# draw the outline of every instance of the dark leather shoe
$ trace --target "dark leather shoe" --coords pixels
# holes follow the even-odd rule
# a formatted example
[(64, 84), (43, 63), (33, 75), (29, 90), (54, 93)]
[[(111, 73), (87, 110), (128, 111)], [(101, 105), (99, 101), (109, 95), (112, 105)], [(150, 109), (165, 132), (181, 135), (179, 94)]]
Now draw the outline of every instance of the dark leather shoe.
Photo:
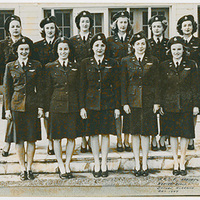
[(66, 173), (63, 174), (59, 173), (59, 177), (63, 180), (68, 179), (68, 174)]
[(117, 144), (117, 148), (115, 149), (119, 152), (123, 152), (124, 151), (123, 146), (119, 146), (118, 142)]
[(141, 171), (142, 176), (146, 176), (145, 177), (149, 175), (149, 170), (147, 169), (145, 170), (141, 170)]
[(93, 175), (95, 178), (99, 178), (101, 175), (101, 169), (97, 172), (95, 172), (95, 166), (93, 169)]
[(25, 172), (21, 172), (20, 176), (20, 180), (25, 181), (23, 180), (27, 180), (27, 171), (23, 171)]
[(9, 153), (3, 150), (2, 152), (2, 156), (5, 157), (6, 157), (10, 154)]
[(132, 150), (132, 149), (129, 144), (127, 147), (124, 142), (125, 151), (127, 152), (131, 152)]
[(102, 171), (101, 174), (102, 177), (108, 177), (108, 167), (106, 167), (106, 171)]
[(53, 149), (51, 151), (48, 146), (48, 152), (47, 150), (48, 155), (55, 155), (55, 153)]
[(162, 151), (166, 151), (166, 147), (165, 142), (163, 146), (160, 144), (160, 150)]
[(180, 170), (180, 175), (182, 176), (186, 176), (187, 175), (187, 171), (185, 170)]
[(27, 174), (27, 178), (30, 180), (34, 180), (35, 178), (35, 176), (34, 176), (32, 171), (30, 169)]
[(134, 175), (137, 177), (141, 176), (141, 170), (134, 170)]
[(72, 174), (72, 172), (67, 172), (66, 175), (67, 173), (67, 178), (70, 179), (74, 177)]
[(190, 150), (194, 150), (195, 149), (194, 146), (194, 141), (193, 139), (193, 144), (191, 145), (188, 144), (188, 148), (186, 149)]
[(178, 170), (173, 169), (172, 175), (173, 173), (174, 176), (178, 176), (180, 173), (180, 171)]
[(80, 149), (81, 153), (86, 153), (87, 151), (87, 145), (85, 148), (81, 146), (81, 151)]
[(151, 146), (151, 150), (154, 151), (158, 151), (158, 147), (156, 142), (156, 146), (153, 146), (153, 143)]

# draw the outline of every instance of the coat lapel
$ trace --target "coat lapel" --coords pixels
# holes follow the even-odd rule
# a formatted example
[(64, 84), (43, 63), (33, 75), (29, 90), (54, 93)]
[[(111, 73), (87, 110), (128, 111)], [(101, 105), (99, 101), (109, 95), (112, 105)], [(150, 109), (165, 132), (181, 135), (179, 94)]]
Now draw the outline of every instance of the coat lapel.
[(14, 65), (14, 68), (21, 73), (25, 73), (25, 72), (20, 64), (18, 60), (17, 59)]

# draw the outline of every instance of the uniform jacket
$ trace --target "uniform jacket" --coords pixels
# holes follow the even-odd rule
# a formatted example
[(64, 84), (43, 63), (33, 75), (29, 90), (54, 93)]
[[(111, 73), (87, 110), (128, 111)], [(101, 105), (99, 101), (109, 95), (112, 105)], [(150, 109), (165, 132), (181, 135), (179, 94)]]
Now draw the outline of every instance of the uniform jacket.
[(80, 88), (80, 108), (85, 108), (93, 110), (104, 110), (120, 108), (119, 96), (120, 84), (119, 78), (119, 74), (118, 69), (119, 71), (118, 63), (114, 59), (108, 58), (104, 58), (101, 64), (98, 66), (94, 57), (84, 59), (81, 63)]
[(188, 44), (186, 41), (186, 45), (189, 47), (190, 51), (190, 57), (189, 57), (190, 59), (195, 61), (198, 65), (199, 68), (200, 66), (200, 39), (196, 37), (192, 36), (191, 40), (190, 40)]
[(55, 61), (58, 58), (56, 57), (55, 56), (55, 55), (53, 51), (53, 44), (49, 45), (46, 40), (47, 39), (44, 39), (35, 43), (34, 44), (34, 59), (40, 61), (43, 67), (48, 63), (51, 62)]
[(148, 42), (151, 48), (152, 52), (151, 52), (153, 56), (157, 57), (157, 59), (158, 59), (160, 63), (168, 59), (170, 58), (167, 56), (168, 46), (167, 48), (167, 44), (169, 40), (170, 39), (165, 38), (164, 37), (160, 43), (156, 43), (154, 39), (152, 38), (148, 40)]
[(73, 51), (74, 59), (75, 61), (79, 63), (85, 58), (90, 57), (92, 55), (90, 45), (90, 41), (92, 37), (92, 35), (90, 32), (87, 40), (87, 41), (84, 42), (81, 37), (80, 35), (77, 35), (70, 38), (70, 41), (72, 42), (74, 53)]
[(122, 59), (121, 64), (122, 71), (121, 76), (121, 95), (122, 105), (127, 105), (127, 104), (132, 107), (136, 107), (140, 108), (147, 107), (153, 107), (153, 104), (159, 104), (160, 100), (159, 99), (159, 70), (158, 61), (156, 57), (150, 56), (145, 55), (142, 62), (140, 64), (139, 62), (135, 56), (135, 55), (131, 56), (128, 56)]
[(47, 92), (45, 104), (45, 110), (47, 111), (61, 113), (78, 112), (79, 110), (79, 69), (78, 64), (72, 62), (68, 62), (68, 66), (64, 69), (63, 67), (57, 59), (56, 61), (47, 64), (46, 67), (47, 77), (46, 75), (47, 81), (47, 88), (46, 90)]
[(3, 82), (3, 77), (5, 70), (6, 64), (9, 62), (13, 61), (17, 59), (17, 55), (14, 54), (12, 50), (12, 46), (13, 42), (11, 38), (9, 37), (8, 37), (4, 40), (0, 41), (0, 78), (1, 76), (0, 84), (4, 83)]
[(130, 37), (127, 33), (125, 40), (124, 42), (123, 40), (123, 44), (118, 35), (118, 34), (116, 34), (107, 38), (107, 53), (108, 57), (110, 57), (116, 59), (117, 59), (118, 62), (120, 62), (122, 58), (127, 56), (128, 54), (128, 50), (129, 46), (128, 46), (130, 39)]
[(4, 79), (4, 88), (5, 106), (6, 110), (10, 110), (24, 112), (29, 108), (33, 108), (34, 109), (39, 107), (43, 107), (42, 103), (42, 99), (44, 96), (42, 95), (41, 76), (41, 63), (37, 61), (33, 60), (28, 60), (27, 64), (24, 70), (17, 59), (16, 61), (10, 62), (6, 65), (6, 69)]
[(166, 61), (161, 64), (161, 104), (166, 112), (179, 112), (184, 111), (182, 112), (188, 111), (192, 112), (193, 107), (197, 106), (198, 108), (198, 94), (197, 69), (197, 65), (194, 61), (186, 59), (183, 59), (179, 67), (177, 68), (176, 68), (172, 59)]

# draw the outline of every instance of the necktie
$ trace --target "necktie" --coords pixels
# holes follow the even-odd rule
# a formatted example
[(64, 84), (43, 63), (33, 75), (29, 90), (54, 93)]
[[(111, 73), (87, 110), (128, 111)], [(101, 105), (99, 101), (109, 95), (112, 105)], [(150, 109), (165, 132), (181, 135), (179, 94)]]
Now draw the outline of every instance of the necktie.
[(121, 37), (121, 41), (123, 44), (123, 37)]
[(63, 65), (63, 69), (65, 70), (66, 69), (65, 62), (64, 60)]
[(161, 39), (157, 38), (157, 44), (160, 44), (160, 40)]
[(49, 43), (50, 47), (52, 44), (51, 40)]
[(22, 62), (22, 68), (25, 72), (25, 64), (26, 63)]
[(83, 37), (83, 41), (85, 44), (86, 40), (85, 36), (83, 36)]
[(176, 66), (178, 69), (179, 65), (179, 64), (180, 63), (176, 62)]
[(138, 60), (141, 65), (141, 58), (138, 59)]
[(98, 65), (100, 65), (101, 64), (101, 60), (98, 60)]

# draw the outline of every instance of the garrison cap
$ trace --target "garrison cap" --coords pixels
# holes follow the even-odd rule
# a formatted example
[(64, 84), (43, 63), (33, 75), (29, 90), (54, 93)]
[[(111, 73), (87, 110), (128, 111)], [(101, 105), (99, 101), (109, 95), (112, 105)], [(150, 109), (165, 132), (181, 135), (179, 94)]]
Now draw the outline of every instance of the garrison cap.
[(129, 12), (127, 11), (121, 11), (117, 12), (117, 13), (113, 15), (112, 20), (115, 21), (120, 17), (125, 17), (130, 18)]
[(106, 40), (106, 38), (104, 34), (102, 33), (98, 33), (94, 35), (91, 40), (90, 43), (91, 48), (92, 48), (94, 43), (99, 40), (100, 40), (106, 45), (107, 45)]
[(43, 19), (40, 23), (40, 27), (43, 28), (46, 24), (51, 23), (55, 23), (56, 25), (56, 17), (54, 16), (49, 16), (51, 17), (47, 17)]
[(185, 45), (184, 39), (183, 38), (179, 36), (174, 36), (176, 37), (172, 37), (169, 41), (168, 43), (168, 47), (170, 50), (170, 47), (174, 44), (179, 44), (179, 43), (183, 45)]
[(144, 31), (141, 31), (133, 35), (130, 41), (130, 44), (133, 45), (134, 45), (135, 42), (139, 40), (144, 38), (145, 40), (146, 38), (146, 36)]

